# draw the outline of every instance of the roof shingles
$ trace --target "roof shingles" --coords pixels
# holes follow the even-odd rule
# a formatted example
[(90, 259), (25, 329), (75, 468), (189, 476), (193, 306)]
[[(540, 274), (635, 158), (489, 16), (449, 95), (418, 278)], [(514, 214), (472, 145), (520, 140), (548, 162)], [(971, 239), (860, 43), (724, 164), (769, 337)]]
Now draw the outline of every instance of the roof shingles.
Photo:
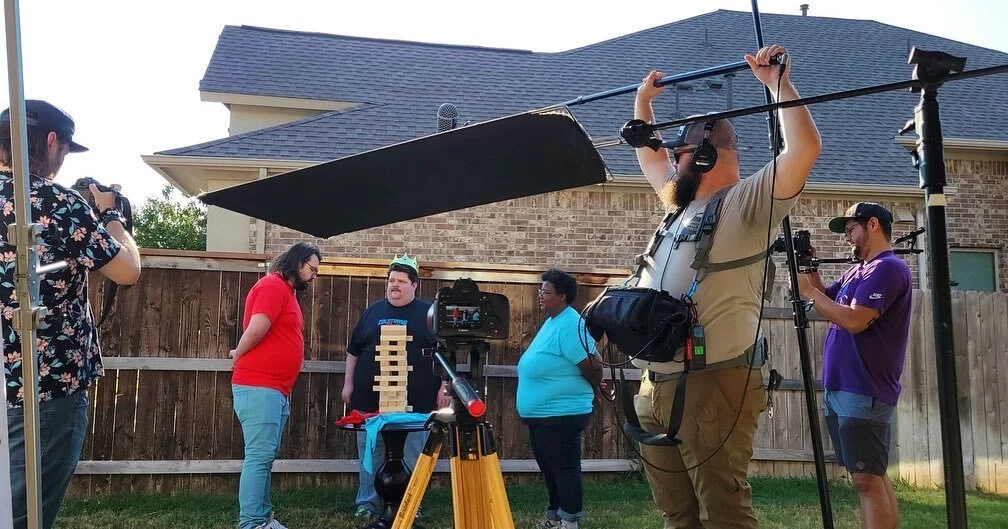
[[(461, 122), (477, 122), (555, 104), (575, 97), (633, 83), (654, 66), (669, 75), (737, 61), (755, 46), (750, 13), (721, 10), (560, 53), (548, 53), (384, 40), (233, 26), (225, 26), (200, 86), (202, 91), (371, 103), (346, 111), (335, 111), (266, 129), (159, 153), (171, 155), (312, 160), (330, 160), (434, 133), (436, 109), (447, 101), (459, 107)], [(763, 14), (764, 41), (784, 43), (793, 58), (792, 79), (805, 96), (909, 79), (911, 69), (906, 63), (909, 44), (968, 57), (967, 69), (1008, 63), (1007, 54), (872, 21)], [(909, 119), (919, 96), (906, 92), (893, 92), (812, 106), (812, 112), (823, 137), (824, 149), (810, 179), (818, 182), (913, 185), (918, 181), (905, 150), (892, 140), (896, 130)], [(1003, 76), (988, 76), (941, 87), (942, 128), (946, 137), (1008, 141), (1008, 104)], [(620, 125), (632, 117), (632, 95), (606, 99), (571, 108), (584, 127), (594, 137), (615, 135)], [(737, 118), (744, 173), (753, 172), (770, 158), (764, 114)], [(726, 90), (710, 90), (695, 80), (691, 90), (678, 92), (678, 112), (685, 115), (726, 109)], [(734, 108), (763, 104), (763, 87), (744, 71), (732, 79)], [(614, 174), (640, 174), (632, 148), (623, 146), (601, 151)], [(654, 103), (658, 120), (671, 119), (677, 113), (671, 88)]]

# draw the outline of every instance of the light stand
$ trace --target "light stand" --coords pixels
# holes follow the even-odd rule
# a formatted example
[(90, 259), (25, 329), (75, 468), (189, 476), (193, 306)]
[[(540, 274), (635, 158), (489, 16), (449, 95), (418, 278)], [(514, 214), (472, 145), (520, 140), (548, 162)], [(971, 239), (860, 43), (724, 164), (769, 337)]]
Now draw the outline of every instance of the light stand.
[[(781, 225), (786, 251), (793, 319), (796, 332), (807, 416), (809, 427), (823, 525), (824, 529), (833, 529), (834, 525), (825, 464), (824, 451), (819, 418), (819, 409), (813, 383), (814, 370), (812, 366), (807, 334), (809, 323), (806, 311), (806, 302), (800, 296), (798, 286), (798, 270), (789, 216), (784, 216)], [(773, 151), (778, 153), (783, 141), (780, 132), (780, 126), (773, 111), (767, 111), (768, 132)], [(752, 0), (752, 13), (757, 49), (762, 49), (764, 45), (757, 0)], [(766, 104), (773, 103), (769, 87), (763, 86)], [(788, 65), (781, 65), (782, 72)], [(774, 144), (776, 138), (779, 142)]]
[(929, 231), (928, 244), (929, 271), (934, 280), (931, 290), (938, 390), (946, 500), (947, 526), (951, 529), (965, 529), (967, 525), (962, 457), (962, 449), (957, 398), (957, 384), (951, 308), (951, 290), (946, 219), (946, 198), (942, 190), (946, 184), (943, 144), (937, 97), (938, 88), (949, 78), (952, 71), (962, 72), (966, 59), (939, 52), (924, 51), (912, 48), (908, 62), (916, 65), (911, 78), (920, 82), (921, 99), (914, 110), (914, 118), (899, 133), (917, 130), (917, 149), (913, 154), (915, 166), (919, 169), (920, 187), (924, 189)]
[[(38, 383), (35, 349), (35, 325), (44, 317), (46, 308), (38, 307), (39, 279), (36, 269), (38, 258), (35, 252), (35, 243), (41, 230), (41, 225), (31, 223), (30, 184), (27, 144), (26, 114), (22, 76), (19, 5), (17, 0), (5, 0), (6, 39), (10, 104), (11, 153), (13, 176), (15, 223), (7, 227), (10, 241), (16, 248), (15, 291), (20, 304), (13, 317), (12, 324), (19, 331), (22, 362), (24, 435), (27, 513), (28, 529), (38, 529), (42, 524), (41, 505)], [(9, 458), (6, 405), (0, 405), (3, 420), (0, 451), (0, 482), (5, 483), (0, 489), (0, 527), (13, 527)], [(0, 370), (0, 380), (6, 389), (5, 375)]]
[[(15, 290), (20, 307), (14, 311), (12, 323), (20, 338), (22, 365), (26, 500), (28, 529), (37, 529), (42, 526), (41, 503), (41, 469), (38, 377), (35, 342), (35, 330), (49, 311), (39, 304), (40, 275), (65, 268), (66, 261), (56, 262), (40, 267), (36, 247), (41, 241), (42, 225), (32, 222), (31, 213), (27, 131), (21, 56), (20, 19), (18, 0), (5, 0), (4, 9), (10, 104), (11, 157), (12, 161), (15, 223), (8, 226), (9, 243), (16, 247)], [(0, 516), (0, 529), (13, 528), (10, 478), (7, 405), (0, 405)], [(5, 374), (0, 370), (0, 383), (6, 388)]]

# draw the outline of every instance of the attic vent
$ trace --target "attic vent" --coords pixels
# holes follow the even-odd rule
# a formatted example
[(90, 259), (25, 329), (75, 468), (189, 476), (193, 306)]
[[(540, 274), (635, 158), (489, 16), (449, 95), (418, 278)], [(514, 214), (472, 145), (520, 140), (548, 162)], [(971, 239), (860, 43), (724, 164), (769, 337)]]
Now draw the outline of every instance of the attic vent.
[(800, 7), (800, 11), (801, 9), (802, 16), (807, 16), (809, 7), (809, 4), (801, 4)]

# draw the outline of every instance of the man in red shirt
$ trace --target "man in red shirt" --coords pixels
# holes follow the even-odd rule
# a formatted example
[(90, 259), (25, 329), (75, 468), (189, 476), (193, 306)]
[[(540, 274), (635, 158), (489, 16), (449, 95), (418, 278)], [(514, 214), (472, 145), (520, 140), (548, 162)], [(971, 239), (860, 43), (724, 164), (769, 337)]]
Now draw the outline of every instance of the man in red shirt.
[(305, 290), (317, 275), (321, 256), (319, 249), (310, 243), (301, 242), (296, 244), (274, 260), (267, 275), (256, 282), (247, 295), (243, 321), (243, 333), (236, 348), (230, 351), (229, 356), (234, 359), (232, 382), (234, 409), (242, 427), (245, 457), (239, 482), (239, 529), (287, 529), (274, 518), (270, 500), (271, 470), (279, 445), (282, 431), (289, 415), (289, 395), (301, 368), (304, 356), (303, 317), (295, 292)]

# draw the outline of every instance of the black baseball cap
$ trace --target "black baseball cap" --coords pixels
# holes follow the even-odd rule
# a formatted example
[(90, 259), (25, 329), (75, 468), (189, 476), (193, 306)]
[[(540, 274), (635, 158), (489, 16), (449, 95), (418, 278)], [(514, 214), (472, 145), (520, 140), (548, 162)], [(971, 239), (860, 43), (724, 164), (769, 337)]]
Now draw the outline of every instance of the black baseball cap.
[(872, 217), (877, 218), (881, 224), (891, 225), (893, 221), (893, 217), (890, 211), (882, 205), (872, 202), (859, 202), (848, 208), (844, 216), (836, 217), (830, 220), (828, 224), (830, 231), (840, 234), (845, 233), (846, 225), (847, 220), (855, 220), (866, 221)]
[[(676, 135), (663, 141), (662, 146), (669, 149), (673, 149), (687, 145), (700, 145), (705, 135), (705, 126), (707, 122), (702, 121), (680, 126), (677, 130)], [(718, 148), (736, 150), (738, 145), (737, 135), (733, 126), (727, 119), (716, 120), (710, 137), (710, 143)]]
[[(39, 100), (25, 100), (26, 126), (42, 129), (48, 132), (55, 132), (58, 137), (70, 145), (69, 151), (75, 153), (88, 151), (88, 149), (72, 140), (75, 129), (74, 121), (67, 113), (55, 106), (45, 101)], [(0, 113), (0, 122), (9, 123), (10, 119), (10, 113), (9, 108)]]

